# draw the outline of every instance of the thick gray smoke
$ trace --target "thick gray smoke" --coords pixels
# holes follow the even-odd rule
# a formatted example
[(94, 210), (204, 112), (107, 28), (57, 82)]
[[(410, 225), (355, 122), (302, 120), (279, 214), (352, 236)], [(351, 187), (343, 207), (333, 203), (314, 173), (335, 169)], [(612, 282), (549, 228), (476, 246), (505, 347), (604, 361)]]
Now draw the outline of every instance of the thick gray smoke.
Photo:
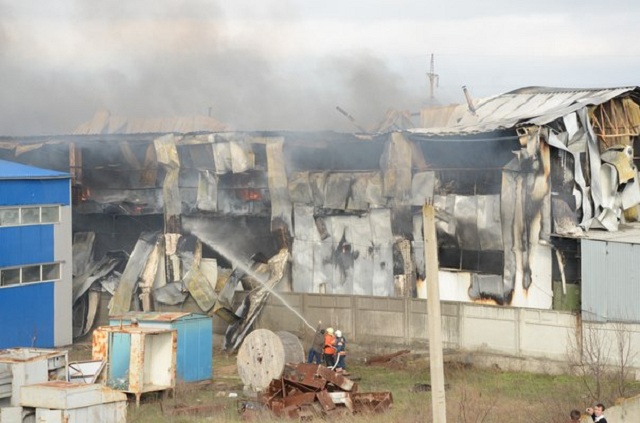
[[(406, 87), (401, 76), (393, 72), (383, 60), (368, 52), (309, 60), (272, 55), (268, 49), (255, 49), (233, 42), (234, 35), (222, 10), (210, 1), (200, 0), (187, 1), (139, 0), (134, 2), (118, 1), (55, 0), (50, 2), (0, 0), (0, 78), (2, 89), (0, 100), (0, 135), (68, 134), (79, 124), (89, 119), (97, 110), (107, 109), (114, 115), (137, 117), (166, 117), (182, 115), (208, 114), (238, 130), (355, 130), (349, 121), (334, 109), (338, 105), (351, 113), (362, 126), (369, 127), (382, 120), (388, 107), (417, 110), (425, 96), (424, 87)], [(284, 8), (273, 12), (273, 50), (287, 42), (286, 37), (276, 35), (278, 22), (282, 18), (295, 19), (294, 12)], [(47, 30), (64, 34), (53, 53)], [(272, 36), (265, 28), (264, 37)], [(68, 48), (58, 50), (61, 44)]]

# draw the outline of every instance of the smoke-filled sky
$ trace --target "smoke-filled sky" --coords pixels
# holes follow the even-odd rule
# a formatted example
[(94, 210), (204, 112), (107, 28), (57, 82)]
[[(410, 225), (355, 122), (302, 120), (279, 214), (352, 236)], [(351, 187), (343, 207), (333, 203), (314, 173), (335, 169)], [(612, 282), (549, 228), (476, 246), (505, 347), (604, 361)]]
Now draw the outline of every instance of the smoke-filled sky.
[(461, 86), (466, 85), (474, 97), (494, 95), (525, 86), (602, 87), (640, 85), (640, 2), (636, 0), (543, 0), (533, 1), (497, 0), (347, 0), (232, 0), (0, 0), (0, 135), (67, 134), (99, 110), (108, 110), (114, 115), (138, 117), (161, 117), (208, 114), (238, 130), (354, 130), (349, 121), (334, 109), (338, 105), (352, 114), (364, 127), (382, 119), (387, 108), (416, 111), (429, 100), (428, 78), (430, 54), (435, 54), (435, 72), (440, 76), (435, 98), (442, 104), (464, 101)]

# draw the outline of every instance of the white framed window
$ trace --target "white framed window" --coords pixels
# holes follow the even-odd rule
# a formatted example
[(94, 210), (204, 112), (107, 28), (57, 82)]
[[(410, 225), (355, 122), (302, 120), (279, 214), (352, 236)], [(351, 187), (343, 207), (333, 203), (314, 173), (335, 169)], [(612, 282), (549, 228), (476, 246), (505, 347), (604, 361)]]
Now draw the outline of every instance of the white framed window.
[(23, 284), (27, 284), (59, 280), (61, 276), (61, 263), (45, 263), (47, 264), (25, 265), (27, 266), (4, 268), (0, 268), (0, 289), (6, 287), (14, 286)]
[(0, 227), (14, 226), (31, 225), (59, 223), (60, 221), (60, 205), (44, 205), (40, 206), (32, 206), (4, 207), (0, 208)]

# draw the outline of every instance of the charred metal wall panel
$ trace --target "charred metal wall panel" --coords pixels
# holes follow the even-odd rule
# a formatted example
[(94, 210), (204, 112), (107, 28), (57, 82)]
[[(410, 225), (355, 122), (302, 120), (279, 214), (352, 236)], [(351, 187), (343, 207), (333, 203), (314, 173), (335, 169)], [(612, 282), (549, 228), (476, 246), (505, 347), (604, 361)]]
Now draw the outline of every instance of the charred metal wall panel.
[(584, 239), (581, 244), (582, 258), (582, 291), (581, 295), (583, 319), (587, 321), (611, 321), (640, 322), (640, 309), (637, 305), (640, 301), (640, 275), (637, 270), (640, 257), (640, 243), (623, 243)]

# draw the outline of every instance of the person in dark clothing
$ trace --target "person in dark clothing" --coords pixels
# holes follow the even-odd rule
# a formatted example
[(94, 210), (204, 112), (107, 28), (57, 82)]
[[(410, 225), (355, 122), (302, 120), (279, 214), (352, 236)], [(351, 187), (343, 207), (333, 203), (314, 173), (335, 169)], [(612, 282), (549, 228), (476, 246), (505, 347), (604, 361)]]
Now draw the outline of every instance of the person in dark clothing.
[(337, 361), (335, 365), (335, 369), (338, 373), (346, 370), (346, 365), (345, 361), (346, 355), (346, 340), (341, 331), (337, 329), (335, 333), (336, 337), (336, 353)]
[(307, 363), (311, 364), (315, 362), (315, 364), (321, 364), (324, 345), (324, 337), (325, 331), (322, 327), (322, 322), (319, 322), (310, 348), (308, 354), (308, 358)]
[(599, 423), (607, 423), (607, 421), (604, 415), (605, 406), (601, 403), (597, 403), (593, 408), (587, 408), (586, 412), (591, 416), (593, 421)]

